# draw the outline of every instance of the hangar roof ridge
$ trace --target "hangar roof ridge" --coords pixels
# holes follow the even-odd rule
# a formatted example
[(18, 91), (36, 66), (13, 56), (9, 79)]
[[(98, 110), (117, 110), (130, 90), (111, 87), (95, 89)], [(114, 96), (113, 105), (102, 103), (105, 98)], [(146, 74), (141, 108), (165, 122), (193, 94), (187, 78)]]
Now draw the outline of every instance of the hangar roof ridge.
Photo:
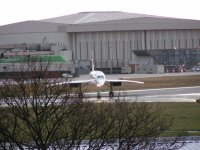
[(121, 11), (85, 11), (81, 12), (78, 13), (110, 13), (123, 12)]
[(63, 16), (52, 18), (42, 20), (40, 21), (49, 22), (57, 23), (70, 24), (77, 24), (97, 22), (107, 21), (118, 20), (128, 19), (135, 18), (149, 17), (160, 18), (168, 18), (166, 17), (151, 15), (135, 13), (131, 13), (119, 11), (92, 11), (90, 12), (81, 12), (74, 14)]
[(117, 11), (93, 11), (91, 12), (82, 12), (74, 14), (53, 18), (41, 20), (30, 20), (11, 24), (2, 26), (0, 26), (0, 35), (7, 34), (28, 33), (57, 32), (81, 32), (102, 31), (109, 31), (140, 30), (158, 30), (181, 29), (200, 29), (200, 20), (185, 19), (168, 17), (150, 15), (144, 14), (132, 13)]

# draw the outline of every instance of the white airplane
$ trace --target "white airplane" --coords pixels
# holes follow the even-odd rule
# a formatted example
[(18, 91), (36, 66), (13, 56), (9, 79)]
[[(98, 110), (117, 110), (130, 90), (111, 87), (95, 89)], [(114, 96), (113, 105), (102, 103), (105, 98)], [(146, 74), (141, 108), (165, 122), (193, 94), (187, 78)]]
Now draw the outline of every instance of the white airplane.
[(92, 69), (90, 73), (89, 74), (89, 78), (86, 80), (80, 80), (70, 81), (58, 83), (58, 85), (65, 84), (70, 84), (71, 87), (80, 87), (80, 97), (83, 97), (83, 93), (81, 91), (81, 84), (95, 84), (97, 86), (98, 90), (97, 94), (97, 98), (101, 98), (100, 91), (100, 87), (104, 85), (106, 82), (109, 83), (110, 83), (110, 88), (109, 97), (114, 97), (113, 86), (121, 86), (121, 82), (127, 82), (140, 84), (144, 84), (144, 82), (130, 80), (114, 79), (106, 79), (105, 74), (101, 71), (95, 70), (94, 68), (94, 64), (93, 59), (91, 59)]

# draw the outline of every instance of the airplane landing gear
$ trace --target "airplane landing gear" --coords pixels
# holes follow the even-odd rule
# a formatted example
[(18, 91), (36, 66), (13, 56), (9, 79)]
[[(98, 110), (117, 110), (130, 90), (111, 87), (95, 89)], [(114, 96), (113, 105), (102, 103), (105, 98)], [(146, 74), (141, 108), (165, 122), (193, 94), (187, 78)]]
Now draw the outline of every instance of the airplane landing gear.
[(100, 88), (98, 88), (97, 97), (97, 99), (101, 99)]
[(109, 97), (112, 98), (114, 97), (113, 86), (113, 84), (111, 82), (110, 85)]
[(114, 92), (112, 91), (109, 92), (109, 97), (112, 98), (114, 97)]
[(101, 99), (101, 95), (99, 91), (97, 94), (97, 99)]
[(84, 96), (82, 90), (81, 84), (79, 84), (79, 87), (78, 98), (82, 100)]
[(78, 98), (83, 99), (83, 93), (81, 92), (79, 93), (78, 94)]

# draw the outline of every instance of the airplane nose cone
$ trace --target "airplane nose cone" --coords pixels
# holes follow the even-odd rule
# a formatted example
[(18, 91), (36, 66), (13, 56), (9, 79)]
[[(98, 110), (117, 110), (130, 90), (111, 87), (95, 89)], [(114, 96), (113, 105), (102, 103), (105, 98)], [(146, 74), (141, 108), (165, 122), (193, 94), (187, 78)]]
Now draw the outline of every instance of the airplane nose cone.
[(101, 84), (97, 84), (97, 87), (101, 87), (102, 85)]
[(99, 87), (103, 85), (104, 85), (105, 81), (103, 80), (98, 80), (97, 86)]

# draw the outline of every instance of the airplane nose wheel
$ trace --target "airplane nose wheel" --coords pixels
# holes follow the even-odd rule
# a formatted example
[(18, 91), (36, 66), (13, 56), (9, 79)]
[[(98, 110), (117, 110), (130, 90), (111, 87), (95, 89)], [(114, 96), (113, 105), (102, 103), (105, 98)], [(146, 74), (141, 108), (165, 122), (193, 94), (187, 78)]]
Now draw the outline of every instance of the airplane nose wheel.
[(109, 97), (112, 98), (114, 97), (114, 92), (112, 91), (109, 92)]
[(101, 99), (100, 88), (98, 88), (97, 97), (97, 99)]
[(78, 94), (78, 98), (83, 99), (83, 93), (81, 92), (79, 93)]
[(99, 91), (97, 94), (97, 99), (101, 99), (101, 95)]
[(109, 97), (112, 98), (114, 97), (113, 86), (113, 84), (111, 82), (110, 85)]

